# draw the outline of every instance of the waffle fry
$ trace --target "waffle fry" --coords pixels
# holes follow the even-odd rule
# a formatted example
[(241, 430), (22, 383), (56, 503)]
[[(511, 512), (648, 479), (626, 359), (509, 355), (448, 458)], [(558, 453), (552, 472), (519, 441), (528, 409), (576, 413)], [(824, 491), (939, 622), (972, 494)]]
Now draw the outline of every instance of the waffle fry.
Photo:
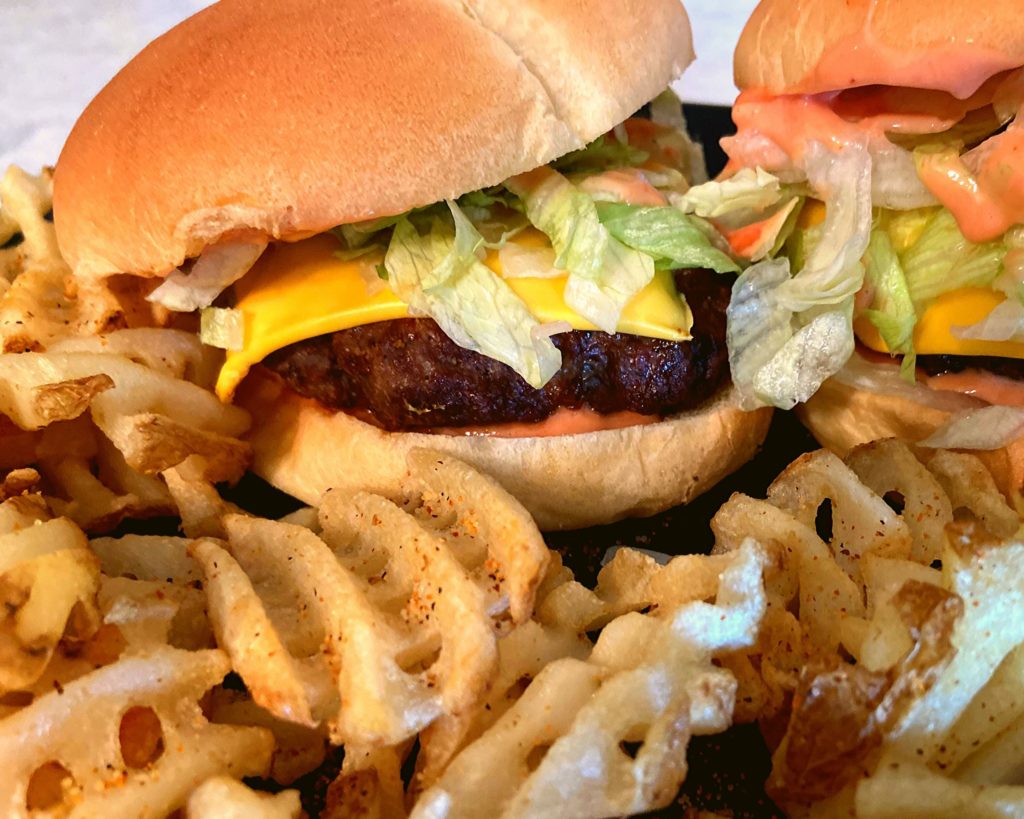
[(356, 746), (346, 749), (346, 756), (341, 775), (330, 784), (327, 793), (325, 819), (347, 819), (351, 817), (406, 817), (403, 781), (401, 775), (401, 768), (408, 744), (404, 743), (399, 746), (367, 750)]
[(251, 790), (242, 783), (227, 777), (219, 776), (208, 779), (197, 788), (188, 799), (186, 813), (188, 819), (299, 819), (301, 808), (298, 791), (283, 791), (275, 795), (271, 795)]
[(333, 741), (371, 746), (395, 744), (415, 734), (443, 714), (454, 714), (475, 704), (485, 692), (497, 660), (496, 637), (504, 620), (528, 615), (549, 554), (527, 514), (499, 486), (460, 463), (426, 454), (411, 458), (409, 488), (404, 510), (387, 499), (363, 493), (348, 497), (328, 492), (320, 511), (321, 538), (306, 528), (236, 516), (224, 518), (228, 549), (208, 539), (195, 542), (190, 551), (205, 570), (215, 631), (258, 703), (281, 718), (312, 726), (327, 719)]
[[(855, 449), (844, 464), (825, 452), (802, 457), (773, 483), (766, 502), (735, 495), (715, 517), (716, 553), (731, 554), (744, 533), (760, 538), (776, 560), (766, 571), (768, 609), (753, 653), (723, 658), (724, 667), (736, 670), (740, 700), (753, 704), (737, 711), (737, 718), (765, 718), (778, 714), (792, 697), (787, 729), (774, 755), (769, 790), (788, 812), (859, 817), (957, 815), (966, 805), (1015, 810), (1017, 765), (994, 761), (1016, 751), (1021, 710), (1015, 696), (1021, 672), (1020, 600), (1024, 592), (1023, 545), (1003, 540), (1021, 525), (980, 459), (962, 453), (913, 451), (904, 444), (884, 440)], [(832, 520), (822, 521), (819, 508), (828, 500)], [(938, 558), (941, 570), (929, 566)]]
[[(604, 629), (589, 660), (561, 659), (546, 666), (513, 705), (490, 729), (456, 756), (437, 782), (423, 793), (411, 816), (525, 816), (555, 814), (589, 816), (619, 815), (664, 806), (673, 797), (685, 774), (685, 745), (692, 732), (720, 730), (730, 720), (736, 681), (709, 662), (716, 653), (753, 645), (766, 603), (762, 583), (762, 553), (751, 543), (735, 552), (721, 578), (716, 603), (692, 602), (655, 616), (631, 613), (614, 620)], [(641, 743), (634, 753), (626, 753), (621, 743)]]
[[(4, 615), (0, 623), (0, 694), (27, 687), (40, 678), (60, 641), (83, 642), (99, 628), (99, 615), (95, 602), (99, 581), (98, 562), (88, 548), (84, 535), (66, 518), (42, 522), (38, 520), (0, 536), (0, 598)], [(16, 497), (3, 503), (20, 506)]]
[(188, 537), (213, 537), (222, 539), (227, 536), (222, 521), (226, 515), (243, 512), (232, 504), (225, 502), (207, 477), (208, 472), (205, 460), (191, 455), (179, 465), (161, 473), (163, 484), (171, 497), (181, 519), (181, 528)]
[(498, 643), (498, 671), (484, 699), (479, 706), (461, 714), (441, 716), (420, 734), (420, 749), (411, 790), (414, 796), (436, 782), (455, 754), (490, 728), (521, 696), (526, 684), (550, 663), (563, 658), (585, 660), (591, 651), (592, 645), (578, 630), (564, 624), (543, 625), (536, 621), (529, 621), (515, 629)]
[[(155, 369), (117, 354), (85, 351), (0, 355), (0, 412), (27, 435), (15, 466), (38, 468), (47, 479), (57, 513), (67, 516), (90, 532), (109, 530), (124, 518), (164, 515), (186, 508), (189, 531), (202, 526), (193, 499), (205, 490), (207, 506), (212, 505), (210, 482), (239, 479), (250, 458), (249, 446), (237, 438), (249, 424), (245, 412), (222, 404), (208, 390), (174, 375), (198, 375), (199, 366), (190, 347), (173, 339), (170, 343), (140, 344), (135, 357), (155, 363)], [(171, 479), (180, 496), (177, 504), (167, 485), (169, 479), (156, 474), (183, 466)], [(220, 511), (219, 502), (206, 515)]]
[(91, 282), (75, 280), (60, 254), (53, 225), (46, 217), (52, 206), (52, 170), (45, 169), (35, 177), (12, 165), (0, 180), (0, 245), (21, 235), (21, 241), (0, 251), (0, 352), (17, 352), (43, 349), (56, 340), (76, 335), (95, 335), (130, 326), (157, 326), (169, 320), (166, 312), (147, 303), (144, 296), (154, 286), (143, 280), (130, 278)]
[(0, 483), (0, 503), (12, 498), (37, 490), (40, 480), (40, 475), (34, 468), (13, 469), (5, 475)]
[(847, 463), (861, 481), (880, 497), (895, 493), (905, 504), (902, 517), (911, 533), (913, 543), (910, 558), (919, 563), (929, 563), (940, 557), (945, 541), (945, 527), (954, 520), (952, 503), (941, 483), (913, 454), (907, 447), (891, 439), (869, 444), (852, 453), (847, 459)]
[(252, 701), (247, 692), (241, 692), (225, 688), (218, 688), (211, 692), (205, 703), (205, 711), (211, 720), (218, 723), (245, 726), (256, 726), (268, 729), (274, 736), (275, 746), (268, 777), (280, 785), (290, 785), (303, 776), (318, 768), (325, 760), (327, 748), (327, 738), (325, 729), (312, 729), (279, 719)]
[(226, 656), (217, 651), (185, 652), (167, 648), (142, 656), (128, 658), (80, 678), (44, 696), (0, 722), (0, 757), (6, 774), (0, 786), (0, 810), (9, 817), (28, 816), (31, 809), (64, 809), (69, 816), (167, 814), (184, 805), (189, 793), (206, 778), (223, 773), (235, 776), (262, 775), (269, 765), (273, 739), (262, 729), (208, 724), (198, 705), (198, 699), (230, 669)]
[(142, 581), (162, 581), (184, 587), (197, 585), (202, 579), (201, 567), (188, 555), (189, 540), (185, 538), (159, 536), (127, 535), (119, 538), (99, 537), (89, 540), (89, 546), (99, 558), (103, 573), (110, 577), (122, 577), (129, 576)]

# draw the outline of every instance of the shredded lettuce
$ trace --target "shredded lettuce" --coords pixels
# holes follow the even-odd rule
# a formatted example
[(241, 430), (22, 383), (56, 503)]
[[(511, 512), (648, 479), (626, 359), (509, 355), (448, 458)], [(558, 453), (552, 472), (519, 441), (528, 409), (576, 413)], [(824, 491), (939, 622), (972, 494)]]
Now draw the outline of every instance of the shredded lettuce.
[[(791, 203), (783, 206), (782, 211), (788, 210), (786, 217), (778, 231), (771, 247), (765, 255), (769, 258), (773, 258), (780, 253), (787, 242), (796, 229), (801, 214), (806, 203), (806, 196), (796, 196)], [(758, 260), (756, 256), (753, 260)]]
[(952, 213), (944, 208), (937, 208), (932, 213), (917, 240), (901, 254), (901, 261), (911, 297), (918, 304), (929, 301), (946, 292), (965, 287), (986, 287), (991, 285), (1000, 274), (1006, 250), (1005, 244), (999, 240), (978, 244), (971, 243), (962, 234)]
[(339, 249), (333, 253), (334, 257), (342, 261), (350, 261), (364, 257), (377, 252), (383, 252), (385, 246), (375, 243), (365, 244), (359, 247)]
[(964, 326), (954, 325), (951, 329), (952, 335), (958, 338), (991, 341), (1024, 341), (1024, 306), (1018, 300), (1010, 298), (997, 305), (983, 320), (971, 325)]
[(872, 306), (863, 313), (878, 330), (891, 353), (904, 355), (900, 373), (909, 381), (913, 382), (916, 357), (913, 342), (913, 334), (917, 316), (898, 257), (887, 233), (882, 229), (876, 229), (871, 236), (866, 257), (866, 280), (873, 295)]
[(1007, 446), (1019, 438), (1024, 429), (1024, 408), (1000, 405), (991, 405), (957, 413), (918, 445), (930, 448), (947, 448), (981, 450), (996, 450)]
[(332, 229), (332, 233), (343, 242), (349, 251), (356, 251), (370, 243), (377, 234), (392, 227), (402, 220), (408, 218), (410, 211), (401, 214), (348, 224), (344, 224)]
[(778, 300), (780, 289), (791, 280), (788, 259), (762, 261), (748, 268), (737, 280), (727, 312), (727, 342), (732, 377), (740, 396), (741, 406), (749, 410), (769, 403), (787, 410), (814, 394), (824, 379), (840, 368), (853, 352), (854, 340), (851, 328), (852, 297), (834, 309), (818, 313), (803, 325)]
[(516, 211), (522, 211), (523, 207), (520, 199), (502, 186), (498, 185), (493, 187), (467, 193), (458, 198), (458, 205), (463, 211), (469, 212), (473, 209), (488, 209), (497, 205)]
[(860, 260), (867, 248), (872, 224), (871, 193), (871, 165), (869, 156), (862, 146), (850, 145), (838, 152), (833, 152), (818, 143), (812, 143), (807, 150), (806, 166), (809, 183), (827, 204), (819, 240), (809, 252), (805, 266), (782, 289), (781, 297), (784, 304), (796, 313), (823, 306), (838, 304), (855, 295), (863, 283), (863, 267)]
[(760, 262), (750, 267), (738, 278), (727, 313), (727, 337), (732, 375), (744, 407), (768, 404), (788, 409), (812, 396), (824, 380), (839, 370), (855, 349), (852, 320), (853, 298), (863, 284), (864, 270), (861, 259), (868, 245), (871, 227), (871, 161), (865, 147), (851, 144), (835, 152), (813, 142), (808, 149), (806, 165), (810, 186), (827, 205), (825, 222), (803, 268), (791, 277), (788, 259)]
[(602, 268), (596, 276), (576, 275), (570, 270), (563, 296), (567, 304), (606, 333), (615, 333), (621, 313), (626, 304), (650, 283), (655, 273), (654, 263), (651, 257), (627, 247), (616, 240), (609, 238)]
[(553, 248), (546, 246), (536, 247), (519, 245), (514, 243), (508, 243), (498, 251), (498, 255), (503, 277), (507, 279), (514, 278), (551, 278), (564, 277), (567, 272), (555, 266), (555, 253)]
[(206, 307), (200, 311), (200, 339), (202, 343), (212, 347), (235, 351), (243, 349), (244, 343), (244, 317), (241, 311), (234, 309), (226, 308)]
[(190, 312), (210, 306), (222, 292), (251, 269), (267, 246), (266, 240), (255, 242), (226, 242), (207, 247), (194, 262), (189, 271), (175, 270), (156, 288), (147, 297), (148, 301), (159, 304), (173, 311)]
[(552, 167), (565, 174), (587, 172), (597, 172), (620, 167), (630, 167), (640, 165), (648, 159), (649, 153), (635, 147), (613, 135), (602, 135), (584, 147), (566, 154), (552, 163)]
[(924, 184), (918, 174), (914, 156), (911, 152), (887, 140), (880, 139), (871, 141), (869, 145), (872, 161), (872, 195), (874, 204), (878, 207), (900, 210), (936, 205), (937, 200)]
[(936, 208), (932, 207), (927, 207), (900, 211), (886, 211), (885, 228), (894, 249), (900, 255), (917, 242), (934, 215)]
[(692, 187), (684, 194), (672, 196), (672, 204), (685, 213), (693, 213), (704, 218), (717, 218), (739, 211), (761, 211), (779, 202), (783, 195), (778, 178), (758, 167), (754, 169), (744, 168), (731, 177), (721, 182), (711, 181)]
[(653, 257), (657, 269), (695, 267), (712, 269), (718, 272), (739, 272), (739, 267), (730, 257), (714, 246), (693, 218), (670, 206), (636, 206), (624, 203), (598, 202), (596, 206), (601, 223), (613, 237), (626, 246)]
[(654, 122), (674, 129), (682, 133), (686, 133), (687, 127), (682, 108), (682, 101), (670, 86), (649, 102), (650, 119)]
[[(684, 161), (685, 176), (689, 183), (696, 184), (706, 182), (708, 178), (705, 156), (703, 146), (692, 139), (689, 135), (681, 100), (670, 86), (649, 103), (651, 121), (672, 130), (663, 137), (656, 140), (660, 146), (677, 148)], [(675, 185), (654, 183), (661, 187), (672, 187)]]
[(410, 219), (401, 219), (395, 225), (384, 262), (392, 289), (412, 310), (430, 316), (456, 344), (507, 364), (536, 389), (542, 387), (561, 367), (561, 354), (548, 337), (537, 331), (539, 324), (522, 301), (503, 280), (482, 263), (477, 254), (483, 246), (483, 239), (454, 201), (448, 204), (455, 229), (440, 218), (434, 218), (428, 232), (421, 235)]
[(794, 230), (805, 200), (802, 196), (793, 196), (781, 201), (770, 209), (768, 215), (749, 223), (733, 226), (718, 222), (719, 228), (724, 232), (733, 253), (737, 256), (750, 262), (756, 262), (766, 258), (774, 258), (782, 248)]
[(626, 304), (650, 282), (654, 275), (654, 260), (649, 256), (626, 246), (613, 237), (601, 223), (595, 202), (558, 172), (545, 167), (509, 180), (508, 187), (523, 199), (527, 217), (536, 228), (548, 236), (556, 253), (555, 266), (569, 273), (565, 291), (566, 304), (606, 333), (615, 333), (619, 317)]

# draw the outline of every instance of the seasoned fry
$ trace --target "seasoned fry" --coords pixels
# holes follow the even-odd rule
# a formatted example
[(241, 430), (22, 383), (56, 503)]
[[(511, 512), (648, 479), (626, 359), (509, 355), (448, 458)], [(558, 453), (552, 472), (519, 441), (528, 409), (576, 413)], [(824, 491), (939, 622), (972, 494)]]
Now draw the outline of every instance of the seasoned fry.
[(878, 772), (857, 786), (855, 804), (856, 816), (866, 819), (958, 819), (965, 816), (980, 817), (997, 817), (1018, 816), (1024, 813), (1024, 787), (1003, 786), (987, 787), (963, 783), (937, 774), (920, 764), (908, 763), (895, 763), (880, 767)]
[(9, 499), (37, 490), (40, 479), (40, 475), (34, 468), (13, 469), (5, 475), (0, 483), (0, 503)]
[[(435, 784), (424, 792), (411, 816), (527, 816), (559, 813), (590, 816), (615, 815), (652, 809), (670, 801), (685, 774), (685, 746), (691, 732), (729, 721), (736, 686), (730, 675), (709, 665), (713, 654), (753, 644), (766, 603), (762, 582), (763, 555), (750, 543), (735, 552), (723, 576), (715, 605), (695, 601), (655, 616), (629, 613), (607, 625), (589, 661), (561, 659), (545, 667), (513, 706), (474, 742), (458, 754)], [(624, 741), (641, 743), (636, 755), (627, 755), (620, 746)]]
[[(212, 540), (201, 539), (190, 545), (190, 555), (203, 567), (210, 604), (210, 613), (219, 643), (225, 647), (231, 657), (233, 668), (243, 677), (253, 694), (255, 702), (281, 718), (311, 727), (317, 724), (307, 690), (311, 683), (305, 680), (300, 660), (316, 660), (315, 635), (307, 635), (287, 627), (295, 621), (274, 623), (258, 597), (245, 571), (228, 552)], [(252, 559), (252, 551), (247, 551), (242, 559), (252, 573), (263, 572)], [(287, 589), (270, 588), (267, 594), (281, 598), (281, 594), (303, 591), (293, 586)], [(304, 610), (310, 603), (309, 598), (293, 597), (296, 611)], [(292, 562), (305, 562), (307, 555), (300, 551), (288, 555)], [(298, 651), (304, 642), (308, 652), (296, 658), (291, 652)], [(312, 671), (326, 677), (326, 666)], [(264, 577), (269, 585), (274, 578)], [(236, 552), (246, 547), (236, 545)]]
[(500, 595), (507, 598), (507, 606), (514, 624), (525, 621), (532, 611), (534, 596), (548, 560), (548, 551), (536, 525), (521, 504), (492, 479), (456, 459), (426, 450), (413, 450), (408, 457), (410, 470), (405, 487), (407, 498), (416, 504), (414, 512), (428, 526), (448, 515), (455, 515), (451, 526), (440, 526), (443, 535), (462, 563), (473, 569), (474, 556), (468, 550), (475, 545), (475, 555), (483, 558), (482, 569), (488, 572)]
[(274, 734), (275, 744), (269, 777), (279, 784), (289, 785), (302, 776), (314, 770), (324, 762), (327, 748), (326, 730), (312, 729), (273, 716), (270, 712), (254, 703), (247, 693), (223, 688), (213, 690), (206, 701), (205, 710), (211, 720), (218, 723), (266, 728)]
[(143, 297), (153, 285), (141, 279), (75, 280), (60, 254), (53, 224), (45, 218), (52, 208), (52, 169), (45, 169), (35, 177), (12, 165), (0, 180), (0, 244), (5, 244), (19, 233), (22, 238), (11, 247), (0, 249), (0, 352), (39, 351), (70, 336), (92, 336), (127, 326), (155, 326), (166, 322), (166, 312), (147, 303)]
[(93, 634), (100, 625), (96, 598), (99, 585), (99, 563), (88, 548), (83, 534), (65, 518), (43, 522), (38, 521), (0, 536), (0, 599), (3, 616), (0, 620), (0, 694), (30, 686), (41, 676), (61, 640), (80, 643)]
[(272, 795), (251, 790), (239, 781), (223, 776), (217, 776), (207, 780), (192, 792), (187, 801), (186, 810), (187, 819), (299, 819), (301, 808), (298, 791), (291, 790)]
[[(497, 660), (496, 637), (502, 618), (531, 604), (548, 559), (546, 547), (524, 511), (500, 487), (457, 462), (432, 457), (411, 463), (410, 494), (405, 511), (387, 499), (367, 494), (345, 497), (329, 492), (319, 513), (324, 541), (307, 528), (232, 515), (223, 519), (231, 554), (210, 540), (197, 541), (191, 552), (204, 567), (217, 637), (260, 704), (279, 717), (311, 726), (327, 720), (333, 740), (366, 744), (394, 744), (416, 733), (442, 714), (456, 714), (478, 703), (488, 687)], [(466, 506), (470, 497), (480, 506)]]
[[(851, 581), (859, 613), (845, 607), (838, 619), (841, 645), (857, 662), (846, 662), (833, 645), (819, 643), (804, 658), (783, 656), (779, 646), (806, 645), (825, 614), (806, 604), (802, 575), (796, 618), (776, 638), (765, 634), (787, 622), (789, 612), (769, 612), (751, 665), (738, 679), (773, 714), (782, 693), (794, 692), (788, 728), (774, 755), (770, 792), (791, 812), (862, 817), (967, 815), (1017, 815), (1019, 795), (1005, 785), (1017, 782), (1023, 707), (1019, 702), (1022, 631), (1019, 620), (1024, 584), (1022, 544), (1000, 540), (1016, 533), (1021, 523), (978, 458), (958, 453), (921, 451), (920, 459), (904, 444), (885, 440), (854, 449), (846, 462), (877, 494), (885, 496), (899, 512), (884, 514), (882, 505), (861, 505), (879, 514), (874, 546), (834, 557)], [(816, 455), (804, 457), (773, 484), (768, 503), (779, 503), (808, 527), (816, 521), (810, 514), (825, 485), (832, 485), (832, 545), (846, 542), (850, 523), (867, 524), (834, 495), (858, 496), (833, 458)], [(717, 550), (726, 549), (744, 528), (772, 535), (760, 522), (779, 516), (754, 501), (734, 497), (716, 518)], [(779, 519), (773, 528), (782, 561), (793, 562), (815, 539)], [(911, 550), (892, 548), (901, 518), (911, 535)], [(760, 666), (762, 689), (749, 671)], [(738, 657), (726, 667), (744, 667)], [(928, 565), (938, 558), (941, 570)]]
[(862, 482), (882, 498), (894, 493), (903, 504), (902, 517), (910, 531), (913, 539), (911, 558), (920, 563), (928, 563), (940, 557), (945, 540), (944, 529), (953, 519), (952, 505), (940, 482), (932, 472), (919, 462), (905, 445), (893, 439), (889, 439), (868, 444), (853, 451), (847, 459), (848, 466), (855, 472)]
[(1008, 538), (1016, 534), (1021, 524), (1016, 512), (1008, 504), (997, 488), (993, 477), (977, 457), (964, 453), (940, 451), (928, 462), (928, 466), (947, 493), (954, 509), (963, 508), (979, 519), (994, 536)]
[[(27, 816), (26, 799), (40, 769), (58, 760), (62, 771), (52, 807), (65, 806), (71, 816), (165, 815), (182, 806), (192, 789), (211, 776), (225, 773), (236, 777), (265, 774), (269, 764), (273, 739), (262, 729), (208, 724), (197, 703), (202, 694), (224, 677), (230, 667), (225, 655), (218, 651), (188, 652), (165, 648), (143, 656), (131, 657), (71, 682), (60, 691), (53, 691), (0, 722), (0, 760), (6, 774), (0, 782), (0, 811), (11, 817)], [(124, 716), (134, 709), (142, 709), (135, 726), (126, 726)], [(151, 760), (144, 758), (142, 743), (149, 743)]]

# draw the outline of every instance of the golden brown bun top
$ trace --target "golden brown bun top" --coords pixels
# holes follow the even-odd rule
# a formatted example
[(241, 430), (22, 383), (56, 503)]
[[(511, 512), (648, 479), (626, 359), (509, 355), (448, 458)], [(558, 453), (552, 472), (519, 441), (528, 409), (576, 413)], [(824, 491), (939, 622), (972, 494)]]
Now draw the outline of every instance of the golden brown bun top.
[(931, 0), (761, 0), (744, 29), (734, 57), (735, 82), (740, 89), (764, 89), (773, 94), (820, 92), (874, 84), (943, 90), (965, 98), (993, 74), (1024, 65), (1024, 16), (1019, 0), (982, 0), (978, 2)]
[(348, 222), (397, 213), (500, 182), (580, 147), (614, 126), (666, 87), (693, 58), (689, 23), (679, 0), (224, 0), (190, 18), (149, 45), (116, 76), (83, 113), (62, 151), (55, 177), (54, 213), (61, 250), (79, 276), (117, 272), (162, 275), (222, 237), (252, 231), (291, 240)]

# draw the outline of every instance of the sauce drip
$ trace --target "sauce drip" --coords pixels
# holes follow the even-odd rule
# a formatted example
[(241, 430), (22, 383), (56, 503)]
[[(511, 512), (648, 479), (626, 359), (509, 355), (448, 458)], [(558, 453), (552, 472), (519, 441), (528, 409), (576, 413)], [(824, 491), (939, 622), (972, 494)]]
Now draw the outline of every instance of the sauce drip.
[(1024, 384), (1017, 381), (982, 371), (969, 370), (959, 373), (951, 373), (934, 376), (918, 376), (919, 380), (924, 382), (932, 389), (957, 392), (975, 397), (991, 404), (1024, 407)]
[(514, 422), (485, 426), (475, 426), (452, 428), (438, 428), (431, 431), (437, 434), (456, 436), (477, 436), (503, 438), (549, 437), (582, 434), (650, 424), (660, 421), (661, 417), (626, 411), (602, 414), (588, 408), (571, 409), (562, 407), (545, 419), (537, 422)]
[(1013, 225), (1024, 222), (1024, 129), (1011, 128), (1005, 132), (990, 139), (974, 173), (970, 170), (962, 157), (950, 155), (936, 155), (926, 158), (919, 166), (919, 174), (924, 184), (953, 214), (965, 237), (973, 242), (983, 242), (999, 237)]
[[(1021, 70), (991, 76), (963, 100), (943, 92), (881, 86), (818, 94), (774, 96), (758, 89), (741, 93), (732, 111), (738, 134), (721, 141), (730, 161), (723, 175), (727, 176), (743, 167), (760, 166), (772, 172), (785, 172), (801, 166), (809, 143), (817, 141), (834, 151), (856, 142), (876, 151), (893, 150), (887, 134), (938, 134), (950, 128), (971, 112), (992, 104), (1011, 110), (1022, 103)], [(1004, 133), (990, 138), (966, 160), (949, 152), (922, 157), (918, 172), (924, 186), (953, 214), (966, 238), (977, 243), (1000, 237), (1012, 225), (1024, 223), (1024, 126), (1011, 125)]]

